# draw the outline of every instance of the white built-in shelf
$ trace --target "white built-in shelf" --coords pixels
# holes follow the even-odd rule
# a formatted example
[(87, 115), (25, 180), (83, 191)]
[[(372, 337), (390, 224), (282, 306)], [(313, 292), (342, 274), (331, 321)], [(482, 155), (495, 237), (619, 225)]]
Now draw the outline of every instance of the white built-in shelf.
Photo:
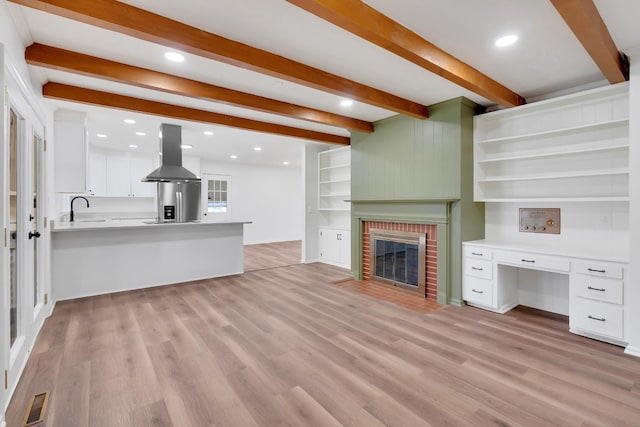
[(564, 156), (570, 156), (578, 154), (583, 154), (622, 150), (628, 150), (629, 146), (627, 143), (623, 145), (614, 145), (602, 147), (598, 147), (581, 149), (567, 150), (552, 152), (541, 153), (495, 158), (489, 158), (477, 161), (476, 164), (482, 164), (498, 162), (504, 162), (516, 160), (536, 159), (540, 159), (548, 157), (552, 158)]
[(519, 181), (525, 181), (546, 180), (570, 178), (605, 176), (622, 175), (628, 175), (629, 171), (628, 169), (608, 169), (606, 170), (595, 170), (575, 172), (569, 172), (549, 174), (545, 174), (522, 176), (504, 176), (491, 178), (479, 179), (478, 182), (496, 182)]
[(350, 165), (348, 164), (338, 164), (340, 165), (335, 165), (323, 167), (320, 167), (319, 170), (322, 171), (330, 170), (335, 169), (339, 169), (350, 168)]
[(617, 197), (613, 196), (604, 196), (602, 197), (547, 197), (515, 198), (507, 198), (485, 199), (484, 202), (510, 202), (514, 203), (537, 202), (548, 202), (552, 203), (571, 202), (628, 202), (630, 197), (624, 196)]
[[(319, 173), (318, 196), (318, 206), (319, 210), (324, 211), (346, 212), (350, 211), (350, 204), (344, 200), (350, 198), (351, 186), (351, 174), (350, 167), (351, 159), (350, 147), (341, 147), (318, 153), (318, 169)], [(330, 217), (328, 222), (331, 223)]]
[(539, 132), (489, 139), (479, 140), (475, 143), (482, 144), (486, 144), (522, 141), (553, 136), (562, 136), (593, 131), (596, 130), (628, 126), (629, 118), (621, 119), (570, 127), (554, 129)]
[(320, 181), (320, 184), (333, 184), (342, 183), (346, 183), (350, 182), (350, 179), (335, 179), (337, 180), (324, 181)]
[(474, 200), (488, 202), (556, 202), (629, 201), (629, 106), (628, 83), (621, 83), (592, 90), (480, 115), (474, 117)]

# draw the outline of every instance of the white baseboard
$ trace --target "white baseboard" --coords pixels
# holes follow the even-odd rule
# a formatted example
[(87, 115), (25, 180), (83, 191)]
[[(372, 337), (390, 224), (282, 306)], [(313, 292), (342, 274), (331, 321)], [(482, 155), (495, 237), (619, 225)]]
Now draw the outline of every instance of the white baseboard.
[(628, 345), (627, 345), (624, 351), (625, 354), (628, 354), (636, 357), (640, 357), (640, 346), (634, 346), (630, 344)]

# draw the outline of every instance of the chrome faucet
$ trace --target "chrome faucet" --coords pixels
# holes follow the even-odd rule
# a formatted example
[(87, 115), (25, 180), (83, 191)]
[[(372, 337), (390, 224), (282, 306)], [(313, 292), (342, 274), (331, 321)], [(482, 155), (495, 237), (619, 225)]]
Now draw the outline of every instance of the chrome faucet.
[(77, 197), (73, 197), (70, 203), (70, 222), (72, 222), (74, 221), (74, 217), (73, 204), (75, 200), (79, 198), (85, 200), (87, 205), (87, 208), (89, 208), (89, 202), (87, 198), (82, 196), (75, 196)]

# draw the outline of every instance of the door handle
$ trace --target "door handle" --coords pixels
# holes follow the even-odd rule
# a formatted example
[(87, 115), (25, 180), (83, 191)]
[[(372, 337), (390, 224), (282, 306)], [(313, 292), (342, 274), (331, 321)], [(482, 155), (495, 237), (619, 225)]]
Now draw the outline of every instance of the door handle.
[(28, 235), (29, 239), (32, 239), (33, 237), (38, 238), (42, 235), (37, 231), (33, 232), (30, 231)]

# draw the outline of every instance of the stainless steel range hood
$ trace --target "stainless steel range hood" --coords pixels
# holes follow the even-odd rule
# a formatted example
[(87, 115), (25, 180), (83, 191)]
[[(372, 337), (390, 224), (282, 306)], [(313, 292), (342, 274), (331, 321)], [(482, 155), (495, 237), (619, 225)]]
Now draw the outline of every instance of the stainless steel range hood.
[(181, 126), (168, 124), (161, 124), (160, 148), (161, 158), (161, 166), (142, 179), (143, 182), (201, 182), (200, 178), (182, 166), (182, 149)]

